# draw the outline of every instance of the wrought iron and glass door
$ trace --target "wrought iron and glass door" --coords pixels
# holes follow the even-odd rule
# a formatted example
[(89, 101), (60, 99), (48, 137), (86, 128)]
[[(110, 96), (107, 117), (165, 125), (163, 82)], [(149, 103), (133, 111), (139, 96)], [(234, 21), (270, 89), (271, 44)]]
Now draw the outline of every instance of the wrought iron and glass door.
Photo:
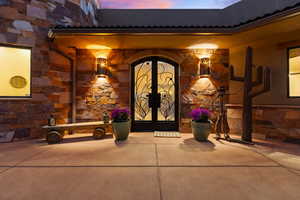
[(132, 93), (131, 97), (132, 125), (132, 131), (154, 131), (159, 130), (170, 131), (174, 131), (178, 130), (178, 66), (174, 61), (159, 57), (149, 57), (140, 60), (132, 64)]

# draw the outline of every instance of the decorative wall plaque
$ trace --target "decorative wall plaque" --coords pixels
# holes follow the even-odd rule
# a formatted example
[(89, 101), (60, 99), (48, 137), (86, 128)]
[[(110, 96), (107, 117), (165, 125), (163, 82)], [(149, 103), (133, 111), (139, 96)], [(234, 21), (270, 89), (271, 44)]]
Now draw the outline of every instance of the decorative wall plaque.
[(26, 87), (27, 83), (27, 81), (24, 77), (20, 76), (15, 76), (10, 79), (10, 83), (12, 87), (21, 89), (22, 88)]

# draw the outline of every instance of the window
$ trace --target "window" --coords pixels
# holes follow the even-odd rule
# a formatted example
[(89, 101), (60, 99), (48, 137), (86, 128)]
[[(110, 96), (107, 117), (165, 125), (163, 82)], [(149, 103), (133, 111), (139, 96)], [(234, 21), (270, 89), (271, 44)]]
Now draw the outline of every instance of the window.
[(293, 48), (289, 49), (289, 89), (289, 97), (300, 97), (300, 47), (298, 48)]
[(0, 45), (0, 98), (31, 98), (31, 49), (29, 48), (18, 47), (7, 45)]

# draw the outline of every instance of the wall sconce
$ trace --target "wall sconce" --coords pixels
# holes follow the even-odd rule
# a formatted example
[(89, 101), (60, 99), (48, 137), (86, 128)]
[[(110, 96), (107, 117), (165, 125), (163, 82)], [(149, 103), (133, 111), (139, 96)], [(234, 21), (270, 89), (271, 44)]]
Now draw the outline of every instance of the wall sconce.
[(211, 73), (210, 67), (211, 63), (210, 57), (208, 56), (202, 56), (204, 57), (199, 57), (200, 61), (198, 67), (198, 73), (196, 73), (202, 77), (208, 77)]
[(107, 59), (105, 58), (97, 58), (96, 61), (96, 76), (100, 78), (102, 78), (111, 77), (111, 73), (109, 69), (107, 67)]

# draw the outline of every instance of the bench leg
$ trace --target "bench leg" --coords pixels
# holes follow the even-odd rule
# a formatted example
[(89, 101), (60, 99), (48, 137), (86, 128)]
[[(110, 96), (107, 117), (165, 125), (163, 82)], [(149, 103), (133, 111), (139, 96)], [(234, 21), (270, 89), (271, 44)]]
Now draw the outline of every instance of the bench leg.
[(48, 144), (56, 144), (61, 142), (63, 138), (63, 134), (59, 133), (61, 132), (55, 131), (50, 131), (47, 133), (47, 137), (46, 137)]
[(94, 139), (96, 139), (96, 140), (104, 138), (104, 137), (106, 134), (105, 128), (99, 127), (97, 128), (95, 128), (93, 135)]

